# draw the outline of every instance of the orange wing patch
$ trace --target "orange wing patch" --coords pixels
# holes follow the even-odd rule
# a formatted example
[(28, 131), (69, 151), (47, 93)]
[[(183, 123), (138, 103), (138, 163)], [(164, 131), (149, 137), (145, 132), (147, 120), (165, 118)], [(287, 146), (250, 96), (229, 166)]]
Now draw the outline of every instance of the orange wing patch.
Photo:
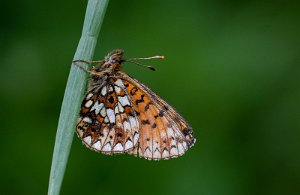
[[(131, 83), (127, 81), (123, 81), (126, 87), (135, 111), (136, 111), (138, 116), (140, 127), (140, 137), (138, 147), (128, 153), (132, 154), (149, 159), (157, 160), (162, 159), (167, 159), (177, 157), (183, 155), (188, 148), (188, 144), (184, 135), (181, 130), (180, 124), (172, 118), (172, 113), (170, 113), (158, 104), (151, 99), (144, 91), (138, 88)], [(164, 106), (168, 106), (167, 104)]]

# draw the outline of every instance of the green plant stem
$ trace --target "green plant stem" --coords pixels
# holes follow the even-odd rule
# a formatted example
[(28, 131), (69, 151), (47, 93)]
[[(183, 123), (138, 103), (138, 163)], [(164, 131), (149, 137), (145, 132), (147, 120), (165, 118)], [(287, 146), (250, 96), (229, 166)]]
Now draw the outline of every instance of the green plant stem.
[[(70, 151), (76, 125), (78, 115), (87, 80), (87, 74), (75, 66), (71, 66), (71, 68), (66, 87), (60, 115), (58, 125), (54, 148), (48, 191), (48, 195), (58, 195), (60, 191)], [(89, 0), (86, 11), (82, 34), (76, 52), (74, 56), (74, 60), (91, 60), (93, 56), (97, 41), (98, 36), (104, 16), (109, 0)], [(87, 64), (82, 64), (83, 67), (87, 68)]]

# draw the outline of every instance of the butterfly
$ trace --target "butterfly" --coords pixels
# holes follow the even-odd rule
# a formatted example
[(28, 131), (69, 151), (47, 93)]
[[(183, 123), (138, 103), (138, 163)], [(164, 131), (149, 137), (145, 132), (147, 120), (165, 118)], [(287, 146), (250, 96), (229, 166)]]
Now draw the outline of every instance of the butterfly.
[[(122, 69), (122, 63), (127, 62), (133, 62), (139, 64), (137, 60), (161, 58), (164, 56), (157, 56), (146, 58), (141, 58), (123, 59), (124, 50), (118, 49), (108, 54), (104, 60), (86, 62), (88, 61), (78, 60), (73, 61), (75, 65), (91, 75), (87, 91), (82, 103), (76, 129), (77, 135), (87, 147), (97, 152), (105, 154), (115, 154), (126, 153), (152, 160), (156, 160), (174, 158), (183, 155), (189, 148), (193, 146), (196, 140), (193, 136), (193, 132), (191, 127), (175, 109), (168, 104), (145, 85), (125, 73)], [(78, 62), (93, 63), (97, 62), (98, 65), (87, 70), (77, 64)], [(153, 70), (154, 67), (146, 66)]]

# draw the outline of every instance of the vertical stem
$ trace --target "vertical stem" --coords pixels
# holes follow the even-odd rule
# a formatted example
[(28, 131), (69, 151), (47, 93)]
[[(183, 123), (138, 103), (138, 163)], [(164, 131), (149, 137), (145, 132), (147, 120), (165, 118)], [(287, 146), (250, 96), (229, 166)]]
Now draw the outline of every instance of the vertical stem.
[[(80, 108), (82, 98), (85, 90), (87, 78), (87, 74), (75, 66), (71, 66), (71, 68), (66, 87), (61, 109), (55, 142), (48, 190), (48, 195), (58, 195), (60, 191), (70, 151), (77, 119)], [(97, 41), (98, 36), (109, 0), (89, 0), (86, 11), (82, 34), (76, 52), (74, 56), (74, 60), (91, 60), (93, 56)], [(83, 67), (88, 65), (82, 64)]]

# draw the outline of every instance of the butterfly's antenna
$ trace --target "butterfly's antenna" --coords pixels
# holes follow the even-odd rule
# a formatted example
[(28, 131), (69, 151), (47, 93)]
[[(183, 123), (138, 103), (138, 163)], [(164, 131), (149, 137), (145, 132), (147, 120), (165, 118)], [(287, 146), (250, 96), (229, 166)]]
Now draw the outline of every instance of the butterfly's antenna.
[(127, 59), (124, 61), (132, 61), (143, 60), (158, 59), (164, 59), (164, 56), (151, 56), (153, 57), (139, 58), (133, 58)]
[(158, 59), (164, 59), (164, 56), (151, 56), (153, 57), (139, 58), (135, 58), (125, 59), (124, 62), (130, 62), (138, 65), (142, 67), (147, 68), (153, 71), (155, 71), (155, 68), (152, 66), (144, 65), (137, 62), (139, 60), (143, 60)]
[(142, 67), (147, 68), (153, 71), (155, 71), (155, 67), (141, 64), (135, 61), (127, 61), (125, 62), (130, 62), (138, 65)]

